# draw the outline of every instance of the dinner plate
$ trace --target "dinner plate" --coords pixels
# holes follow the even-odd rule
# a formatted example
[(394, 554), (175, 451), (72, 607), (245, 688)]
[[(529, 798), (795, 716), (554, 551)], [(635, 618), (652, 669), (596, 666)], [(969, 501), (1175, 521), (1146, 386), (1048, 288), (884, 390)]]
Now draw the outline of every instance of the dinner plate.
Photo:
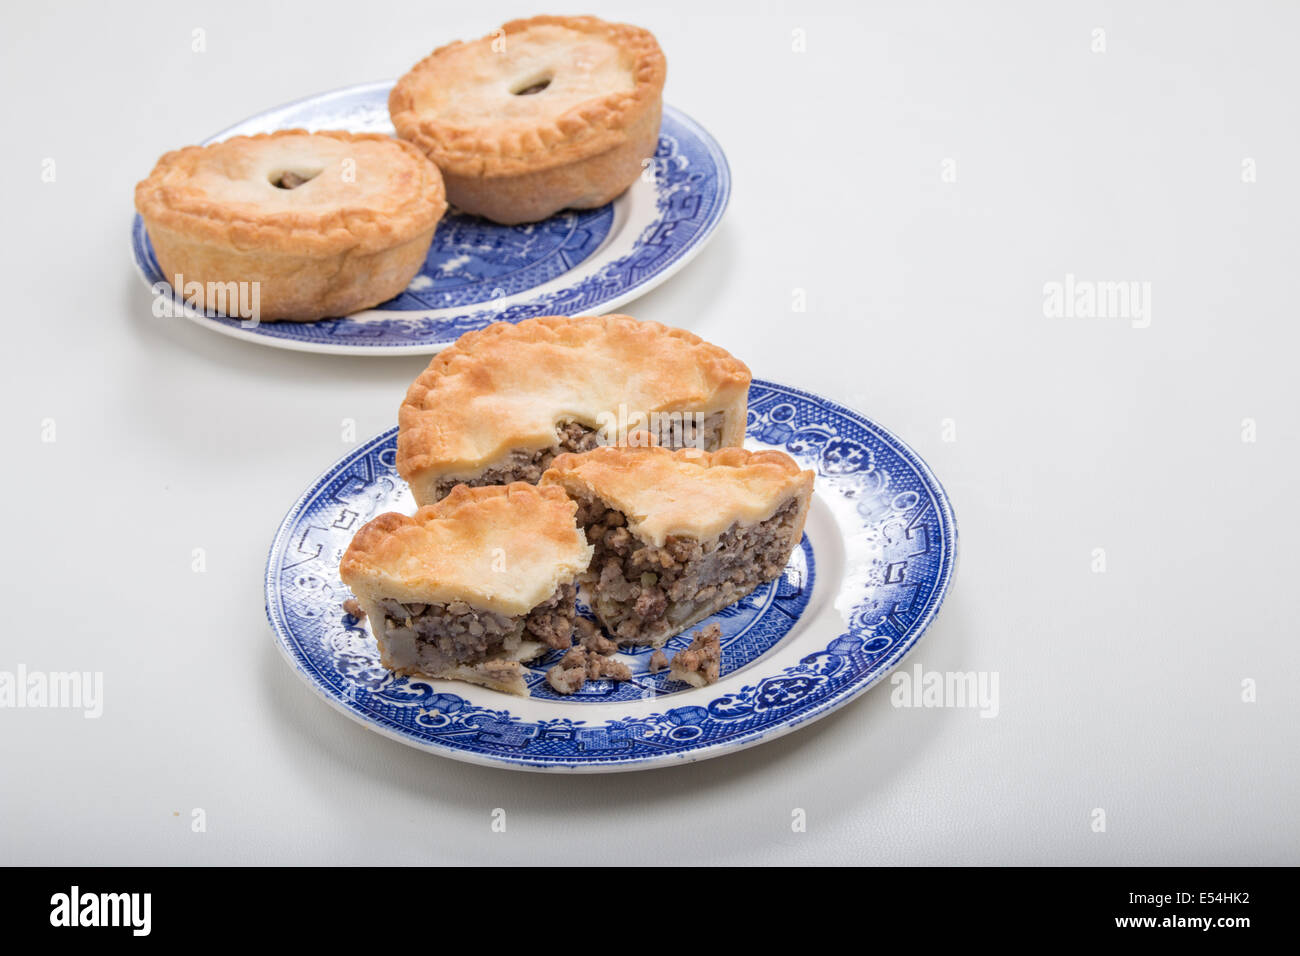
[(396, 428), (376, 437), (347, 454), (309, 487), (291, 508), (274, 537), (265, 574), (266, 609), (278, 647), (297, 673), (333, 707), (378, 733), (428, 752), (477, 763), (532, 770), (619, 771), (663, 766), (714, 757), (775, 738), (837, 709), (881, 680), (914, 647), (940, 608), (953, 572), (958, 534), (949, 500), (929, 468), (905, 444), (859, 413), (804, 391), (756, 379), (750, 388), (746, 446), (783, 449), (817, 475), (804, 537), (781, 577), (667, 644), (670, 658), (700, 628), (713, 621), (722, 627), (722, 673), (717, 683), (698, 689), (648, 671), (649, 648), (618, 655), (632, 670), (632, 681), (593, 681), (568, 698), (553, 693), (543, 675), (564, 653), (556, 650), (526, 666), (531, 697), (520, 697), (458, 682), (395, 676), (382, 666), (370, 628), (341, 607), (350, 594), (338, 575), (338, 564), (355, 531), (382, 511), (414, 512), (414, 501), (395, 469)]
[[(256, 324), (193, 310), (178, 299), (158, 265), (141, 217), (136, 214), (131, 231), (132, 252), (138, 271), (164, 306), (157, 313), (182, 315), (211, 330), (264, 345), (304, 351), (369, 355), (434, 353), (466, 332), (500, 320), (518, 321), (538, 315), (605, 314), (662, 283), (698, 253), (718, 225), (729, 201), (730, 171), (720, 146), (701, 126), (681, 112), (665, 104), (658, 148), (639, 179), (614, 202), (594, 210), (565, 211), (539, 223), (509, 227), (452, 211), (440, 222), (424, 267), (402, 294), (374, 308), (345, 317), (307, 323), (277, 322)], [(386, 104), (392, 82), (380, 82), (326, 93), (256, 115), (208, 139), (205, 143), (284, 128), (332, 129), (393, 134)]]

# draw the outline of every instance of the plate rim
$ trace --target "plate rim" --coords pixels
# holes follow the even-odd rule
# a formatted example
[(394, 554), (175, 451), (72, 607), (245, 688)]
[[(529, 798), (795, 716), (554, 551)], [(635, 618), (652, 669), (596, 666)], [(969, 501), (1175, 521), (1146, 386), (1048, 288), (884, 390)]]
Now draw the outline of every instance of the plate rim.
[[(668, 281), (695, 258), (714, 237), (729, 208), (733, 177), (728, 159), (719, 141), (693, 117), (677, 107), (664, 102), (663, 112), (692, 130), (714, 158), (718, 174), (716, 211), (703, 226), (692, 243), (664, 268), (647, 276), (592, 309), (584, 310), (583, 315), (606, 315), (649, 292)], [(179, 314), (199, 326), (237, 340), (289, 351), (317, 354), (382, 357), (433, 355), (450, 345), (451, 341), (425, 345), (385, 345), (333, 344), (285, 339), (259, 334), (255, 331), (215, 321), (181, 303), (176, 303)], [(204, 146), (217, 142), (257, 117), (339, 95), (360, 93), (394, 86), (395, 79), (349, 85), (292, 100), (242, 119), (199, 141)], [(133, 271), (151, 292), (154, 286), (136, 254), (136, 227), (143, 228), (139, 213), (133, 211), (127, 246)]]
[(781, 737), (843, 708), (883, 681), (900, 666), (930, 630), (948, 595), (958, 562), (959, 529), (950, 496), (926, 461), (908, 443), (869, 417), (833, 399), (769, 379), (753, 379), (754, 383), (812, 400), (865, 422), (881, 439), (887, 441), (927, 482), (943, 527), (951, 532), (939, 568), (933, 601), (909, 629), (911, 639), (894, 645), (871, 679), (858, 682), (779, 723), (703, 747), (679, 753), (663, 753), (634, 758), (579, 762), (549, 761), (472, 752), (419, 741), (349, 708), (344, 700), (327, 692), (291, 651), (286, 634), (272, 612), (274, 576), (273, 561), (289, 531), (292, 518), (328, 477), (335, 473), (340, 463), (386, 441), (398, 426), (384, 430), (336, 460), (314, 478), (284, 514), (268, 550), (263, 579), (265, 610), (276, 648), (301, 680), (331, 707), (367, 729), (428, 755), (489, 767), (543, 773), (605, 773), (657, 769), (726, 756)]

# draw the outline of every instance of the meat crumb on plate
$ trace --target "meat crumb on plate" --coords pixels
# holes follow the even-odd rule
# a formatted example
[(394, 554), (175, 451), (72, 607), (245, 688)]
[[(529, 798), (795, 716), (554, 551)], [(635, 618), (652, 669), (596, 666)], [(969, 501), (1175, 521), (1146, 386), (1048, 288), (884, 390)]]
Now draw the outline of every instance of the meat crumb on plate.
[(721, 658), (720, 641), (721, 633), (720, 626), (715, 622), (695, 633), (689, 646), (675, 654), (670, 663), (671, 677), (699, 688), (714, 683), (719, 679)]
[(625, 681), (631, 679), (631, 673), (626, 664), (601, 654), (592, 652), (581, 646), (574, 646), (565, 655), (558, 664), (549, 669), (546, 676), (548, 684), (558, 693), (566, 696), (575, 693), (589, 680), (606, 679)]

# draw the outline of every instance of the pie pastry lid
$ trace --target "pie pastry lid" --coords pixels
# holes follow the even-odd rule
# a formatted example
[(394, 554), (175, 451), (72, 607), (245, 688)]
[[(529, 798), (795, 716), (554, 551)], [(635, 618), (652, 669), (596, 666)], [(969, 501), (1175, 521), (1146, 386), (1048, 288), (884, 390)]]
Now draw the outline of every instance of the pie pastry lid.
[[(233, 138), (205, 146), (191, 146), (165, 154), (135, 190), (136, 207), (149, 228), (161, 227), (198, 243), (207, 242), (235, 249), (305, 257), (324, 257), (346, 251), (366, 253), (388, 249), (431, 232), (446, 211), (445, 192), (440, 171), (411, 144), (382, 135), (294, 129)], [(287, 170), (311, 174), (307, 182), (293, 189), (278, 188), (273, 182)]]
[[(389, 96), (390, 114), (398, 135), (415, 143), (448, 175), (489, 178), (532, 173), (572, 163), (618, 147), (642, 119), (660, 111), (667, 63), (652, 33), (628, 24), (610, 23), (591, 16), (539, 16), (512, 21), (480, 40), (452, 43), (435, 50), (400, 79)], [(520, 95), (516, 92), (544, 80), (549, 85), (537, 95)]]
[(793, 458), (778, 450), (722, 449), (712, 453), (691, 449), (672, 450), (654, 447), (602, 447), (581, 454), (559, 454), (541, 480), (540, 487), (560, 486), (575, 494), (592, 493), (626, 516), (629, 531), (656, 547), (662, 547), (669, 536), (683, 536), (705, 541), (714, 539), (734, 524), (751, 525), (766, 520), (792, 499), (799, 502), (800, 515), (794, 524), (791, 548), (800, 540), (813, 486), (814, 472), (800, 468)]
[(364, 604), (389, 598), (404, 603), (447, 603), (462, 601), (475, 608), (511, 616), (523, 615), (550, 598), (562, 583), (570, 583), (588, 567), (593, 552), (575, 522), (576, 506), (561, 489), (514, 483), (507, 486), (458, 487), (437, 504), (419, 509), (413, 517), (388, 512), (367, 523), (354, 537), (340, 563), (340, 577)]

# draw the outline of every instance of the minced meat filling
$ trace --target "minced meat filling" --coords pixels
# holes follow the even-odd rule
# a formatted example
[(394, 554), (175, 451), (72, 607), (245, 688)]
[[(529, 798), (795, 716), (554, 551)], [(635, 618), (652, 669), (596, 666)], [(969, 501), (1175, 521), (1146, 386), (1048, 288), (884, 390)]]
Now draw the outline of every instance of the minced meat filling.
[[(434, 495), (436, 500), (446, 496), (459, 483), (472, 487), (507, 484), (514, 481), (536, 484), (557, 455), (567, 452), (579, 453), (592, 450), (602, 444), (600, 431), (570, 420), (557, 426), (556, 445), (533, 451), (514, 451), (500, 462), (471, 478), (444, 477), (435, 486)], [(707, 416), (697, 425), (694, 413), (682, 413), (680, 418), (660, 424), (659, 443), (666, 447), (700, 447), (710, 452), (720, 447), (724, 415), (719, 412)]]
[(533, 451), (513, 451), (504, 460), (472, 478), (446, 478), (439, 481), (435, 488), (435, 498), (440, 499), (450, 492), (455, 485), (463, 483), (471, 487), (507, 484), (514, 481), (536, 484), (557, 455), (566, 452), (582, 452), (591, 450), (600, 444), (600, 436), (598, 431), (575, 422), (566, 422), (557, 427), (557, 445)]
[(720, 676), (721, 656), (721, 629), (717, 623), (713, 623), (697, 632), (689, 646), (675, 654), (671, 662), (671, 674), (674, 679), (690, 683), (698, 687), (715, 683)]
[(670, 535), (661, 548), (646, 543), (627, 530), (625, 515), (593, 497), (578, 502), (578, 519), (595, 551), (589, 574), (594, 612), (618, 643), (659, 644), (686, 625), (742, 598), (760, 584), (780, 576), (789, 557), (791, 538), (799, 504), (793, 499), (763, 522), (747, 527), (733, 525), (715, 540), (704, 544), (693, 538)]
[(522, 616), (511, 616), (474, 608), (463, 602), (440, 604), (401, 603), (389, 598), (379, 603), (384, 614), (384, 633), (390, 656), (416, 659), (424, 669), (436, 671), (459, 664), (474, 664), (501, 653), (515, 651), (523, 640), (535, 640), (554, 648), (568, 648), (571, 644), (574, 630), (576, 589), (571, 583), (560, 584), (550, 599)]
[(599, 627), (593, 622), (585, 618), (578, 617), (575, 621), (575, 633), (577, 644), (586, 650), (597, 655), (608, 656), (617, 652), (617, 644), (606, 638)]
[(654, 413), (649, 420), (638, 426), (628, 425), (628, 431), (642, 431), (651, 433), (659, 446), (669, 448), (698, 448), (705, 451), (715, 451), (721, 447), (724, 412), (714, 412), (700, 419), (695, 412)]

